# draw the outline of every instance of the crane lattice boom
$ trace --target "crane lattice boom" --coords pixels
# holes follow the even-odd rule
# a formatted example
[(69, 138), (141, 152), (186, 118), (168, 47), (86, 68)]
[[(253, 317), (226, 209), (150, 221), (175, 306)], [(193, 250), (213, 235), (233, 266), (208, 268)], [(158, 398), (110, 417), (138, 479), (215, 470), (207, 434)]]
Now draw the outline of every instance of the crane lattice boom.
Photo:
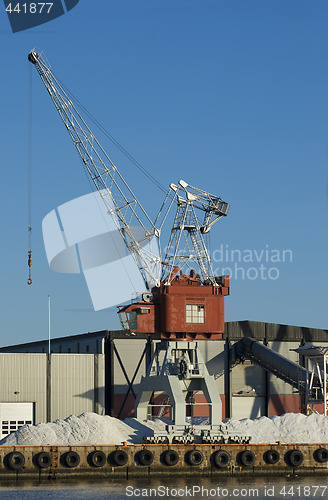
[(28, 56), (29, 61), (34, 64), (78, 152), (83, 164), (96, 188), (99, 192), (107, 208), (122, 236), (128, 250), (133, 257), (148, 289), (159, 285), (161, 264), (159, 238), (160, 231), (156, 229), (150, 218), (120, 173), (89, 128), (65, 91), (53, 74), (48, 63), (42, 53), (32, 50)]
[[(214, 275), (209, 254), (204, 237), (216, 221), (228, 213), (229, 205), (220, 198), (192, 186), (181, 180), (178, 185), (172, 184), (154, 224), (112, 161), (102, 147), (51, 70), (49, 64), (43, 54), (33, 49), (28, 56), (29, 61), (34, 64), (81, 158), (83, 165), (100, 194), (122, 237), (128, 250), (132, 255), (149, 290), (162, 284), (170, 285), (179, 272), (189, 271), (196, 275), (199, 280), (217, 286), (218, 282)], [(161, 262), (159, 239), (162, 227), (174, 202), (177, 208), (164, 261)]]

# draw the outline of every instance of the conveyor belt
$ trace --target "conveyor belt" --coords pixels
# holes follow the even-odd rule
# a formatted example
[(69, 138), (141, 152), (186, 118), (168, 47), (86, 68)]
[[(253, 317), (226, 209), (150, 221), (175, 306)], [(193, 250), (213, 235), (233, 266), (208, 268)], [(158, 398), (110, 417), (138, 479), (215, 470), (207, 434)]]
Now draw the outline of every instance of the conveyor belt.
[(233, 349), (236, 355), (243, 358), (247, 358), (273, 374), (282, 380), (300, 389), (306, 386), (307, 370), (304, 368), (253, 339), (249, 337), (245, 337), (234, 344)]

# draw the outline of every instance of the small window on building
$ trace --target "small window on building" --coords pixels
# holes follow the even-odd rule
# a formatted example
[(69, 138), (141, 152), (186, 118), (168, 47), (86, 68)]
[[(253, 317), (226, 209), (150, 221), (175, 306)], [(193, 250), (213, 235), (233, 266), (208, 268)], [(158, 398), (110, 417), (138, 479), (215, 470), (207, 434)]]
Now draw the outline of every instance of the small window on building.
[(69, 347), (68, 346), (67, 352), (70, 353), (71, 352), (71, 348)]
[(89, 350), (89, 345), (86, 345), (86, 351), (88, 354)]
[(122, 311), (119, 313), (119, 317), (121, 322), (122, 328), (126, 330), (132, 329), (136, 329), (138, 328), (137, 323), (137, 312), (138, 311), (135, 310), (131, 311)]
[(194, 304), (186, 304), (186, 322), (189, 323), (205, 323), (205, 320), (204, 305)]
[(137, 311), (133, 310), (135, 311), (132, 311), (128, 312), (128, 318), (129, 328), (132, 329), (136, 329), (138, 328), (137, 323)]

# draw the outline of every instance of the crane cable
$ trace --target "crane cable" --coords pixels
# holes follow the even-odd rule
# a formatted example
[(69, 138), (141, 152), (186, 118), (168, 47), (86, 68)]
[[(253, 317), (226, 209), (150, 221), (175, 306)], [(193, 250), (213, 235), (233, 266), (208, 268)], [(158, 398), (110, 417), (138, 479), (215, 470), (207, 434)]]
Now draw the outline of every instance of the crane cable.
[(166, 194), (167, 190), (154, 176), (133, 157), (104, 127), (85, 107), (72, 93), (66, 85), (53, 73), (55, 77), (67, 94), (71, 99), (86, 115), (103, 134), (124, 154), (149, 180), (159, 189)]
[[(32, 196), (31, 192), (32, 176), (32, 69), (29, 64), (28, 101), (28, 278), (27, 282), (30, 286), (32, 283), (31, 271), (32, 261), (32, 225), (31, 206)], [(131, 155), (99, 122), (83, 105), (61, 81), (54, 75), (72, 100), (89, 118), (94, 124), (138, 169), (159, 189), (166, 194), (167, 191), (160, 182)], [(168, 197), (172, 197), (171, 193), (169, 193)]]
[(28, 75), (28, 149), (28, 183), (27, 181), (28, 189), (27, 197), (28, 207), (27, 213), (28, 215), (28, 277), (27, 284), (30, 285), (32, 284), (31, 270), (32, 262), (32, 216), (31, 212), (32, 184), (32, 69), (29, 64)]

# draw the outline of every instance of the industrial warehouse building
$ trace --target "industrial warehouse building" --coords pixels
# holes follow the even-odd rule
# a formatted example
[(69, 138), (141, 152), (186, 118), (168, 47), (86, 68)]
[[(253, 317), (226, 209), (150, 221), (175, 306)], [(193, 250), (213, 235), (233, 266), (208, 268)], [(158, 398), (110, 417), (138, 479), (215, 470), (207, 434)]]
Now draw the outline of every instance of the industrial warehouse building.
[[(51, 340), (51, 355), (48, 354), (48, 340), (0, 348), (1, 370), (0, 406), (1, 438), (26, 423), (36, 423), (49, 421), (88, 411), (115, 416), (122, 418), (133, 415), (135, 398), (141, 378), (150, 362), (155, 345), (159, 340), (148, 334), (134, 334), (124, 331), (103, 331), (59, 338)], [(238, 365), (231, 357), (230, 346), (244, 337), (251, 337), (293, 361), (302, 364), (298, 353), (292, 350), (311, 343), (328, 349), (328, 331), (308, 328), (250, 321), (227, 322), (222, 340), (202, 340), (197, 342), (210, 374), (214, 376), (222, 399), (223, 417), (241, 418), (278, 415), (289, 412), (300, 412), (301, 400), (297, 389), (279, 379), (271, 373), (247, 360)], [(193, 415), (206, 415), (205, 398), (199, 394), (194, 407)], [(163, 396), (154, 399), (153, 415), (158, 413), (158, 407), (163, 408)]]

